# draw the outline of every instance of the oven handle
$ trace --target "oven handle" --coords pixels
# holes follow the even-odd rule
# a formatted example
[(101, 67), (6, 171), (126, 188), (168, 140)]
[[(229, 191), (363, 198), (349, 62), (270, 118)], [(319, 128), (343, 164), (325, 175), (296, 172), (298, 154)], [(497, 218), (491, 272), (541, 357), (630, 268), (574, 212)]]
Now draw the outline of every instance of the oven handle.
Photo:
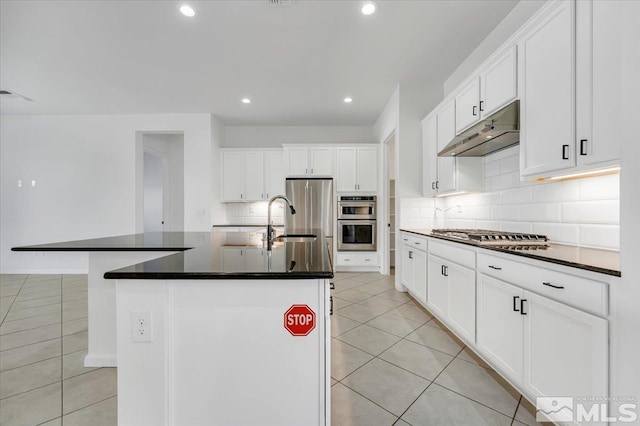
[(362, 220), (354, 219), (350, 219), (346, 220), (340, 219), (338, 221), (338, 226), (345, 225), (373, 225), (375, 226), (377, 221), (374, 219), (360, 219)]

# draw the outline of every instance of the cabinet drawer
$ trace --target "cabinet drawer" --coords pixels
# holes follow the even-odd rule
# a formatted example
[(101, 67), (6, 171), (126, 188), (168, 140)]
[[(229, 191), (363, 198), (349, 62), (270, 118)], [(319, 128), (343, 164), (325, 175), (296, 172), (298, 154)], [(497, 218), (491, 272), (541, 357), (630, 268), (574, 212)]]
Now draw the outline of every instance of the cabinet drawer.
[(337, 252), (337, 265), (346, 266), (378, 266), (378, 261), (377, 252)]
[(417, 235), (413, 234), (403, 233), (402, 236), (402, 244), (409, 246), (413, 248), (425, 251), (427, 250), (427, 237), (421, 237)]
[(608, 315), (608, 289), (607, 284), (564, 273), (522, 263), (495, 256), (478, 253), (478, 272), (495, 277), (518, 286), (566, 304), (603, 316)]
[(476, 269), (476, 251), (441, 243), (432, 239), (429, 242), (429, 252), (440, 257), (471, 269)]

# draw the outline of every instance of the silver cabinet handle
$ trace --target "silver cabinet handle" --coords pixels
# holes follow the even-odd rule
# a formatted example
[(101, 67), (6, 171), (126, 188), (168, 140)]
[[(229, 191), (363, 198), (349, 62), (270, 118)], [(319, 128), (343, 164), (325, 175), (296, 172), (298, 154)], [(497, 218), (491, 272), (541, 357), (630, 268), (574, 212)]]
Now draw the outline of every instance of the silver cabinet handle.
[(242, 199), (243, 199), (243, 195), (241, 192), (240, 197)]
[(311, 174), (314, 174), (314, 170), (315, 169), (311, 168)]
[(264, 194), (261, 194), (261, 199), (264, 199)]
[(501, 267), (497, 267), (492, 265), (489, 265), (488, 267), (495, 270), (502, 270), (502, 268)]
[(370, 259), (365, 259), (365, 262), (369, 262), (372, 260)]
[(309, 169), (305, 168), (305, 174), (308, 174), (308, 170)]
[(411, 251), (409, 251), (408, 256), (409, 259), (413, 259), (413, 252)]

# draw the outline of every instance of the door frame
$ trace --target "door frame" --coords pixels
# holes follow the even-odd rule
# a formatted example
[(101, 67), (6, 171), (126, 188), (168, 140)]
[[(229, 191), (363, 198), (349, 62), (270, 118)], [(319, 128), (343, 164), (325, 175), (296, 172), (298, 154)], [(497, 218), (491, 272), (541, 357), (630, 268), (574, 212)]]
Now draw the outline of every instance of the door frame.
[[(378, 202), (378, 206), (382, 205), (383, 209), (377, 208), (382, 212), (382, 216), (379, 221), (382, 235), (381, 242), (382, 251), (380, 272), (385, 275), (390, 275), (390, 252), (391, 248), (390, 239), (390, 229), (388, 225), (390, 222), (390, 212), (391, 210), (389, 201), (390, 193), (389, 164), (389, 145), (392, 140), (395, 140), (396, 151), (394, 156), (397, 160), (397, 150), (396, 129), (394, 128), (385, 138), (382, 143), (382, 196), (383, 203)], [(396, 229), (398, 224), (397, 209), (397, 178), (396, 180), (396, 196), (394, 200), (396, 215)], [(396, 261), (396, 275), (397, 277), (398, 266)], [(399, 258), (396, 255), (396, 260)]]
[[(168, 223), (171, 227), (173, 223), (173, 219), (170, 207), (170, 202), (172, 195), (171, 189), (169, 183), (169, 156), (168, 154), (143, 145), (143, 212), (144, 210), (144, 169), (145, 165), (144, 160), (144, 154), (149, 154), (160, 159), (162, 163), (162, 216), (163, 232)], [(144, 214), (143, 216), (143, 231), (144, 229)]]

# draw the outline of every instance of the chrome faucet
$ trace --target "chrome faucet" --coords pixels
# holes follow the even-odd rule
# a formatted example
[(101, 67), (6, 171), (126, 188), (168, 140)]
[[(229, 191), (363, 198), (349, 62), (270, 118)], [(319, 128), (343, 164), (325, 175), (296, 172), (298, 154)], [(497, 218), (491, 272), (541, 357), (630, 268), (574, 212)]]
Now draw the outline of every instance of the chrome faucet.
[(296, 211), (290, 200), (284, 195), (276, 195), (269, 200), (268, 207), (268, 216), (267, 233), (266, 238), (267, 236), (267, 250), (271, 251), (273, 241), (274, 237), (275, 231), (272, 225), (271, 213), (271, 209), (272, 205), (275, 200), (280, 199), (284, 200), (288, 205), (292, 214), (296, 214)]

